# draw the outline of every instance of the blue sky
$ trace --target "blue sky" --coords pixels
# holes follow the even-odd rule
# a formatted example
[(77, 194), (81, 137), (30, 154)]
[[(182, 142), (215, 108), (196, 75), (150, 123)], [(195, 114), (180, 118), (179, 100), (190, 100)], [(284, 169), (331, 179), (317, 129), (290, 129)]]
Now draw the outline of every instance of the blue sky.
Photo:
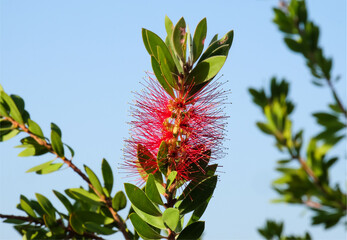
[[(274, 142), (271, 138), (260, 133), (254, 123), (262, 118), (260, 111), (252, 103), (247, 91), (249, 87), (267, 86), (271, 76), (286, 77), (291, 83), (291, 98), (298, 104), (294, 114), (294, 129), (305, 128), (305, 139), (319, 131), (310, 113), (326, 108), (332, 98), (328, 89), (314, 87), (310, 82), (312, 78), (301, 57), (287, 50), (276, 27), (271, 21), (273, 16), (272, 8), (278, 4), (278, 0), (214, 1), (174, 1), (92, 1), (86, 0), (64, 1), (31, 1), (1, 0), (0, 5), (0, 78), (0, 82), (8, 93), (14, 93), (23, 97), (32, 118), (49, 134), (50, 121), (58, 124), (63, 132), (63, 141), (74, 147), (76, 154), (74, 161), (81, 168), (84, 163), (100, 174), (101, 159), (105, 157), (111, 163), (116, 175), (116, 189), (122, 189), (122, 183), (128, 181), (118, 168), (122, 160), (123, 140), (128, 137), (129, 105), (133, 98), (132, 91), (138, 91), (143, 87), (140, 83), (147, 70), (151, 70), (150, 59), (142, 43), (141, 27), (149, 29), (165, 38), (164, 18), (167, 14), (175, 23), (183, 15), (192, 30), (202, 18), (207, 17), (208, 30), (207, 43), (216, 32), (221, 36), (233, 28), (235, 32), (234, 42), (226, 63), (221, 72), (228, 88), (232, 91), (227, 113), (230, 117), (226, 144), (228, 156), (220, 160), (220, 178), (213, 198), (203, 218), (206, 222), (205, 239), (261, 239), (255, 230), (264, 224), (266, 219), (286, 220), (285, 232), (292, 234), (310, 231), (315, 239), (344, 239), (346, 233), (342, 225), (326, 232), (322, 227), (310, 227), (310, 212), (301, 207), (269, 203), (277, 195), (271, 188), (271, 181), (279, 175), (274, 170), (276, 160), (285, 157), (273, 147)], [(19, 150), (12, 148), (20, 142), (18, 137), (0, 145), (0, 213), (23, 214), (15, 208), (21, 194), (33, 199), (36, 192), (46, 195), (51, 199), (55, 199), (51, 189), (62, 191), (67, 188), (77, 187), (85, 183), (69, 169), (42, 176), (26, 173), (27, 169), (54, 158), (47, 156), (37, 158), (17, 158)], [(328, 1), (309, 0), (308, 5), (309, 15), (321, 28), (321, 43), (327, 55), (334, 58), (333, 74), (342, 77), (336, 88), (346, 104), (346, 4), (344, 0)], [(344, 157), (333, 169), (332, 178), (345, 188), (346, 165)], [(19, 239), (19, 235), (8, 224), (0, 223), (0, 239)], [(334, 154), (346, 157), (345, 141), (335, 150)], [(117, 233), (112, 239), (123, 239)], [(54, 200), (57, 207), (62, 206)]]

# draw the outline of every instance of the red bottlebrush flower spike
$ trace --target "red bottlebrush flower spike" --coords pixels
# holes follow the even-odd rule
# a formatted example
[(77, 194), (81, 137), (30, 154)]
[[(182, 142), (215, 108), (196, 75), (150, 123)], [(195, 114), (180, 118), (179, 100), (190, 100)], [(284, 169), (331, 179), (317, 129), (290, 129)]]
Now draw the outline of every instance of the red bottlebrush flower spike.
[[(189, 89), (184, 93), (175, 89), (175, 98), (169, 96), (156, 80), (148, 76), (147, 85), (145, 89), (141, 92), (136, 94), (136, 99), (131, 111), (134, 120), (130, 122), (132, 127), (130, 131), (131, 137), (126, 142), (125, 153), (125, 162), (122, 167), (127, 169), (146, 180), (149, 173), (155, 174), (161, 171), (165, 175), (172, 171), (177, 171), (177, 180), (184, 182), (196, 179), (200, 175), (205, 173), (205, 169), (209, 162), (222, 155), (222, 141), (224, 137), (224, 130), (226, 123), (226, 116), (224, 115), (221, 107), (225, 102), (228, 91), (224, 91), (220, 90), (221, 83), (213, 82), (192, 96), (189, 95)], [(164, 140), (166, 148), (165, 156), (157, 160), (158, 151), (160, 146)]]

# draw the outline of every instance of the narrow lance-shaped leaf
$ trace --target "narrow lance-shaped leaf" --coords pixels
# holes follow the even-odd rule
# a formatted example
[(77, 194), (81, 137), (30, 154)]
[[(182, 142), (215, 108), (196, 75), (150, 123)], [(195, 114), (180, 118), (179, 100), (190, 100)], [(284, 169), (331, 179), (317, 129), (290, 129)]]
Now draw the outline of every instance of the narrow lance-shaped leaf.
[(197, 66), (192, 70), (187, 79), (187, 83), (191, 83), (193, 82), (196, 84), (200, 84), (204, 82), (208, 81), (215, 77), (220, 70), (224, 64), (226, 60), (226, 56), (213, 56), (197, 64)]
[(191, 67), (193, 64), (194, 55), (193, 48), (193, 41), (190, 30), (188, 24), (187, 26), (187, 43), (189, 56), (188, 57), (188, 63)]
[(203, 18), (198, 24), (194, 33), (193, 42), (193, 57), (194, 55), (193, 63), (197, 61), (201, 54), (203, 50), (207, 32), (207, 23), (206, 18)]
[(72, 189), (68, 189), (65, 191), (67, 195), (71, 196), (73, 198), (81, 200), (90, 204), (101, 205), (102, 205), (101, 200), (93, 193), (91, 193), (81, 188), (70, 188)]
[(26, 171), (26, 173), (39, 171), (40, 170), (47, 167), (53, 162), (56, 160), (54, 159), (52, 160), (51, 160), (42, 164), (41, 164), (29, 169), (29, 170)]
[(150, 200), (151, 200), (155, 203), (162, 205), (164, 204), (161, 198), (158, 190), (156, 185), (154, 176), (151, 174), (149, 174), (146, 185), (145, 190), (146, 194)]
[(97, 192), (95, 193), (98, 195), (102, 195), (103, 191), (101, 184), (97, 176), (96, 175), (88, 166), (84, 165), (85, 170), (88, 176), (91, 183)]
[(28, 127), (30, 131), (31, 132), (37, 136), (41, 138), (45, 137), (44, 136), (44, 135), (40, 127), (37, 123), (30, 119), (28, 119)]
[(140, 218), (150, 225), (159, 229), (165, 229), (167, 228), (164, 224), (162, 217), (163, 216), (154, 216), (146, 213), (137, 208), (133, 205), (132, 204), (132, 208)]
[(135, 213), (133, 213), (130, 215), (130, 219), (136, 231), (142, 238), (147, 239), (162, 239), (160, 238), (164, 237), (159, 234), (144, 221)]
[(60, 169), (64, 164), (65, 163), (55, 163), (53, 164), (48, 165), (50, 166), (46, 166), (46, 167), (41, 169), (36, 172), (38, 174), (48, 174), (56, 171)]
[(53, 190), (53, 192), (56, 196), (63, 204), (68, 211), (68, 212), (72, 212), (73, 208), (72, 204), (70, 202), (64, 195), (59, 192), (55, 190)]
[(113, 187), (113, 181), (114, 181), (113, 177), (113, 173), (111, 167), (105, 158), (104, 160), (103, 158), (102, 163), (102, 173), (104, 181), (104, 185), (110, 195)]
[(217, 180), (217, 176), (213, 176), (204, 180), (193, 188), (184, 198), (182, 202), (180, 203), (178, 207), (181, 213), (181, 214), (185, 214), (196, 209), (198, 207), (205, 201), (212, 196), (213, 193), (216, 186)]
[(56, 152), (59, 157), (64, 157), (64, 149), (63, 144), (61, 138), (61, 134), (59, 134), (55, 128), (52, 128), (51, 131), (51, 142), (53, 150)]
[(166, 57), (164, 56), (163, 52), (159, 46), (157, 48), (159, 62), (161, 71), (166, 81), (171, 87), (175, 87), (177, 85), (176, 83), (177, 81), (173, 74), (173, 73), (170, 69), (168, 65)]
[(20, 198), (20, 205), (23, 210), (30, 216), (34, 218), (38, 217), (37, 216), (34, 211), (30, 205), (31, 205), (30, 202), (25, 196), (21, 195)]
[(42, 208), (48, 215), (54, 219), (55, 219), (55, 209), (50, 201), (44, 196), (38, 193), (35, 194), (38, 201), (38, 202)]
[(12, 98), (5, 93), (6, 92), (1, 91), (1, 95), (2, 99), (6, 102), (10, 109), (10, 114), (13, 119), (20, 124), (23, 124), (24, 122), (21, 114), (18, 108)]
[(170, 96), (175, 97), (173, 90), (169, 84), (164, 77), (162, 72), (160, 66), (159, 62), (152, 56), (151, 59), (151, 63), (153, 71), (158, 81), (164, 89)]
[(129, 183), (124, 183), (126, 193), (131, 203), (142, 211), (149, 214), (156, 216), (160, 216), (162, 214), (161, 213), (158, 208), (154, 205), (146, 195), (141, 189), (134, 185)]
[(174, 29), (172, 37), (172, 40), (175, 52), (180, 58), (183, 63), (185, 63), (186, 59), (186, 42), (187, 38), (186, 33), (186, 24), (184, 18), (181, 18), (177, 23)]

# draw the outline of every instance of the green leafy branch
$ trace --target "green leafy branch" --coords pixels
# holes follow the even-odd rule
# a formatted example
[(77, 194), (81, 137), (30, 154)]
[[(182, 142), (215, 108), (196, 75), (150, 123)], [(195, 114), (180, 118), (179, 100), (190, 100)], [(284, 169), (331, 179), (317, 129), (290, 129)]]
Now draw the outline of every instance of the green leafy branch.
[[(279, 150), (287, 152), (290, 158), (278, 161), (279, 166), (276, 170), (282, 173), (281, 177), (273, 182), (274, 189), (283, 197), (275, 201), (277, 202), (283, 202), (304, 204), (317, 214), (313, 218), (313, 224), (324, 224), (327, 228), (335, 225), (346, 213), (346, 194), (342, 193), (338, 185), (330, 187), (329, 170), (336, 161), (336, 157), (328, 158), (327, 155), (328, 151), (335, 145), (339, 138), (333, 140), (319, 140), (312, 138), (308, 146), (306, 154), (306, 159), (302, 156), (301, 151), (303, 141), (302, 136), (304, 131), (300, 131), (294, 134), (292, 128), (292, 122), (290, 115), (294, 109), (294, 105), (287, 97), (289, 89), (289, 84), (284, 80), (278, 81), (274, 77), (271, 82), (271, 91), (269, 95), (266, 94), (264, 89), (257, 90), (249, 89), (255, 103), (260, 106), (266, 118), (266, 122), (258, 122), (257, 125), (264, 133), (274, 136), (276, 140), (276, 145)], [(291, 168), (291, 160), (295, 160), (300, 164), (300, 168)]]
[[(111, 168), (105, 159), (102, 164), (103, 175), (106, 187), (102, 187), (100, 181), (92, 170), (85, 165), (86, 174), (81, 171), (72, 161), (65, 156), (64, 146), (70, 150), (71, 158), (75, 155), (72, 148), (62, 142), (62, 133), (59, 127), (53, 123), (51, 125), (51, 139), (45, 138), (39, 125), (31, 119), (29, 114), (24, 108), (24, 100), (16, 95), (8, 96), (0, 86), (0, 140), (4, 141), (16, 136), (19, 132), (24, 132), (30, 136), (21, 139), (21, 145), (17, 146), (25, 149), (18, 155), (23, 157), (30, 156), (36, 156), (45, 154), (49, 152), (56, 156), (55, 159), (32, 168), (27, 172), (35, 172), (39, 174), (47, 174), (59, 170), (65, 164), (81, 177), (89, 185), (90, 191), (82, 189), (70, 189), (65, 192), (77, 201), (83, 200), (95, 205), (105, 206), (115, 223), (117, 227), (123, 234), (126, 239), (131, 239), (131, 234), (127, 228), (125, 223), (112, 205), (113, 201), (110, 196), (113, 183), (113, 176)], [(41, 215), (44, 216), (51, 216), (50, 220), (44, 221), (48, 228), (56, 221), (53, 205), (44, 197), (45, 200), (41, 207), (44, 208), (45, 203), (52, 207), (53, 212), (46, 207), (46, 213), (51, 215)], [(76, 233), (83, 235), (84, 231), (82, 228), (72, 227)], [(71, 225), (77, 225), (72, 223), (74, 218), (74, 213), (71, 213), (69, 220)], [(53, 163), (57, 158), (62, 159), (63, 163)], [(73, 212), (73, 208), (68, 203), (68, 210)], [(60, 194), (58, 198), (62, 198), (66, 203), (65, 197)], [(95, 229), (95, 226), (89, 227), (88, 230)], [(31, 207), (27, 200), (25, 205)]]
[[(291, 0), (289, 4), (283, 1), (282, 2), (282, 8), (274, 8), (275, 17), (273, 21), (278, 27), (280, 31), (286, 34), (284, 40), (287, 46), (293, 51), (302, 54), (306, 60), (307, 65), (315, 79), (313, 83), (318, 86), (323, 86), (322, 80), (324, 80), (331, 90), (336, 103), (333, 108), (338, 112), (344, 114), (345, 118), (347, 118), (347, 111), (339, 97), (333, 84), (334, 84), (332, 76), (331, 72), (333, 61), (331, 58), (324, 56), (323, 49), (319, 45), (319, 37), (320, 31), (318, 26), (313, 21), (309, 20), (305, 0)], [(340, 77), (336, 77), (334, 80), (337, 81)]]
[[(48, 233), (44, 231), (40, 228), (46, 224), (42, 221), (42, 220), (31, 217), (25, 217), (21, 216), (11, 215), (0, 214), (0, 218), (6, 218), (5, 222), (10, 223), (19, 224), (27, 222), (32, 223), (33, 223), (35, 226), (30, 226), (30, 228), (28, 224), (25, 228), (27, 229), (31, 228), (31, 230), (36, 228), (36, 229), (35, 233), (31, 233), (31, 231), (29, 231), (25, 232), (25, 237), (28, 239), (39, 239), (46, 238)], [(103, 240), (104, 238), (98, 236), (92, 233), (85, 232), (81, 235), (76, 233), (72, 228), (73, 227), (69, 226), (65, 227), (62, 223), (63, 219), (58, 219), (57, 222), (60, 223), (60, 226), (65, 233), (66, 237), (73, 239), (76, 237), (80, 236), (84, 237), (88, 239), (92, 239)], [(18, 228), (17, 226), (16, 230), (20, 231), (20, 232), (24, 230), (23, 228)], [(36, 227), (36, 224), (40, 226), (40, 227)]]

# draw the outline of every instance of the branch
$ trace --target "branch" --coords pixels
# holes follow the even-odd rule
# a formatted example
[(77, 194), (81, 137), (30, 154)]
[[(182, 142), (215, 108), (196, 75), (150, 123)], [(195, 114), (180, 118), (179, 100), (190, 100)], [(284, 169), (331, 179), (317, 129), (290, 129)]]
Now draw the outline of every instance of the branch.
[(72, 160), (70, 160), (64, 156), (60, 157), (53, 149), (52, 145), (46, 141), (46, 140), (39, 137), (32, 133), (24, 124), (20, 124), (13, 119), (9, 117), (5, 117), (3, 118), (11, 122), (14, 128), (19, 128), (21, 129), (28, 134), (39, 144), (44, 147), (58, 158), (59, 158), (66, 164), (84, 180), (88, 185), (98, 196), (102, 202), (104, 202), (107, 207), (112, 215), (119, 229), (122, 233), (124, 237), (126, 240), (130, 240), (131, 239), (126, 224), (112, 207), (112, 200), (96, 190), (94, 186), (91, 183), (89, 179), (77, 166), (72, 163)]
[[(29, 222), (29, 224), (33, 223), (38, 224), (41, 226), (45, 226), (44, 222), (40, 219), (36, 219), (31, 217), (18, 216), (14, 215), (10, 215), (0, 214), (0, 218), (11, 219), (22, 220), (28, 222)], [(64, 227), (65, 233), (66, 233), (71, 237), (77, 235), (89, 238), (91, 239), (104, 240), (104, 238), (103, 238), (91, 233), (85, 233), (82, 235), (79, 234), (74, 231), (71, 227), (72, 226), (65, 227), (62, 223), (61, 225), (63, 229)]]

